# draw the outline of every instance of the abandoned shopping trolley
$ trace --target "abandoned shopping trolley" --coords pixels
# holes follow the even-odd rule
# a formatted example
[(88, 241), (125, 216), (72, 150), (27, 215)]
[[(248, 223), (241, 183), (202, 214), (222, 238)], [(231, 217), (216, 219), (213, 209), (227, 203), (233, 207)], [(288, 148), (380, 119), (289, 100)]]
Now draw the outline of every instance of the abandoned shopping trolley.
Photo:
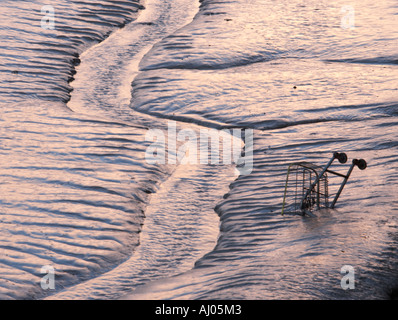
[[(337, 201), (343, 189), (355, 166), (358, 166), (359, 170), (364, 170), (367, 166), (366, 161), (362, 159), (354, 159), (346, 175), (328, 169), (336, 158), (342, 164), (347, 163), (347, 155), (344, 153), (334, 152), (333, 156), (324, 168), (308, 162), (298, 162), (290, 164), (288, 168), (284, 193), (282, 209), (282, 215), (286, 212), (305, 215), (303, 214), (313, 215), (312, 211), (324, 208), (334, 208)], [(331, 204), (329, 204), (328, 179), (328, 173), (344, 178)]]

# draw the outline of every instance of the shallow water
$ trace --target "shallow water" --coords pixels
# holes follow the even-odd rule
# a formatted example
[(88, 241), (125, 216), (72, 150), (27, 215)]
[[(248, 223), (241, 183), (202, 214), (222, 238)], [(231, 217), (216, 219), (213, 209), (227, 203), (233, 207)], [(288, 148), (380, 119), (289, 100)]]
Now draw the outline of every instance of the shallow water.
[[(133, 107), (147, 114), (216, 126), (234, 125), (254, 128), (266, 131), (255, 131), (254, 150), (254, 171), (249, 175), (239, 177), (225, 198), (216, 208), (221, 220), (221, 232), (216, 248), (197, 263), (195, 270), (172, 278), (150, 283), (125, 298), (256, 299), (268, 298), (293, 299), (297, 298), (356, 299), (386, 298), (389, 290), (396, 282), (396, 197), (393, 190), (397, 180), (397, 160), (395, 154), (397, 99), (396, 34), (396, 8), (393, 3), (374, 4), (368, 3), (355, 6), (355, 29), (347, 30), (340, 27), (340, 9), (344, 4), (284, 2), (253, 1), (250, 6), (204, 1), (201, 13), (191, 24), (159, 43), (141, 62), (143, 71), (133, 82)], [(296, 161), (312, 161), (321, 165), (326, 163), (334, 150), (345, 150), (351, 158), (365, 158), (370, 166), (364, 171), (355, 171), (335, 210), (322, 212), (314, 219), (279, 216), (287, 165)], [(356, 290), (344, 291), (341, 287), (341, 268), (351, 264), (356, 272)], [(330, 192), (335, 193), (340, 181), (331, 179)], [(272, 14), (264, 15), (255, 14), (269, 8)]]
[[(377, 120), (362, 129), (376, 128), (368, 131), (371, 138), (363, 140), (361, 147), (352, 140), (336, 140), (326, 132), (317, 131), (309, 124), (294, 129), (273, 131), (273, 134), (256, 131), (254, 160), (255, 167), (251, 175), (239, 177), (232, 185), (225, 199), (218, 204), (216, 209), (221, 219), (221, 232), (216, 248), (197, 262), (194, 270), (174, 277), (153, 282), (139, 288), (133, 294), (123, 297), (135, 299), (386, 299), (390, 288), (394, 285), (396, 277), (396, 239), (397, 223), (396, 216), (397, 202), (394, 190), (386, 182), (393, 183), (396, 178), (395, 155), (391, 155), (389, 147), (376, 149), (375, 145), (383, 144), (385, 133), (378, 133)], [(362, 156), (368, 160), (369, 166), (365, 171), (355, 170), (335, 209), (316, 212), (316, 217), (302, 217), (288, 214), (282, 217), (280, 213), (287, 164), (291, 161), (301, 161), (299, 150), (306, 148), (306, 159), (323, 165), (330, 158), (329, 149), (337, 146), (351, 149), (349, 157)], [(355, 290), (342, 290), (340, 283), (342, 278), (341, 269), (344, 265), (351, 265), (355, 271)], [(331, 179), (330, 191), (334, 190), (341, 179)], [(299, 141), (302, 137), (308, 145), (290, 144), (287, 141)], [(360, 131), (356, 128), (349, 132), (355, 137)], [(347, 168), (340, 165), (339, 171), (344, 172)]]
[(109, 1), (101, 3), (65, 1), (51, 2), (55, 7), (55, 30), (41, 28), (41, 8), (44, 3), (33, 1), (26, 2), (4, 1), (1, 5), (2, 18), (1, 27), (2, 49), (0, 54), (1, 76), (0, 134), (1, 140), (1, 185), (0, 264), (1, 274), (0, 295), (2, 299), (19, 298), (37, 298), (50, 294), (40, 287), (41, 267), (49, 264), (56, 270), (57, 290), (96, 276), (128, 258), (138, 243), (149, 191), (154, 189), (169, 174), (166, 168), (146, 164), (144, 154), (148, 144), (145, 140), (146, 128), (140, 124), (126, 123), (99, 115), (92, 117), (73, 112), (63, 103), (69, 100), (70, 85), (79, 54), (89, 46), (103, 40), (112, 30), (134, 19), (140, 5), (133, 1), (121, 1), (116, 4)]
[[(8, 9), (1, 33), (10, 49), (1, 52), (2, 110), (1, 224), (2, 298), (107, 299), (125, 298), (210, 299), (386, 299), (390, 289), (397, 284), (397, 218), (398, 200), (394, 192), (398, 179), (396, 150), (398, 102), (396, 3), (388, 0), (381, 3), (355, 1), (347, 8), (345, 2), (271, 1), (201, 1), (200, 10), (196, 1), (147, 0), (141, 14), (134, 13), (139, 6), (133, 1), (118, 2), (118, 8), (81, 2), (69, 7), (59, 0), (59, 29), (43, 31), (38, 26), (26, 32), (27, 21), (38, 21), (39, 14), (9, 2), (2, 4), (2, 10)], [(178, 127), (198, 131), (203, 127), (224, 128), (254, 128), (254, 168), (250, 174), (236, 177), (233, 165), (149, 165), (144, 156), (149, 143), (144, 139), (148, 129), (167, 130), (168, 120), (177, 121)], [(363, 171), (355, 169), (335, 209), (318, 212), (314, 218), (280, 214), (287, 164), (296, 161), (311, 161), (323, 165), (335, 150), (347, 152), (349, 158), (365, 158), (369, 167)], [(55, 267), (57, 291), (44, 292), (40, 287), (40, 267), (48, 264)], [(340, 284), (344, 264), (355, 269), (355, 290), (343, 290)], [(330, 178), (330, 193), (336, 192), (340, 180)], [(99, 44), (110, 32), (125, 22), (124, 27)], [(69, 16), (76, 18), (76, 24), (66, 26)], [(73, 65), (81, 61), (73, 82)], [(17, 26), (6, 36), (7, 25)], [(27, 46), (20, 55), (19, 41)], [(335, 169), (344, 172), (349, 167), (340, 165)], [(21, 12), (32, 12), (25, 18), (21, 20)], [(40, 42), (40, 51), (34, 50), (35, 42)], [(36, 60), (35, 52), (45, 53)], [(56, 44), (59, 51), (48, 50)]]

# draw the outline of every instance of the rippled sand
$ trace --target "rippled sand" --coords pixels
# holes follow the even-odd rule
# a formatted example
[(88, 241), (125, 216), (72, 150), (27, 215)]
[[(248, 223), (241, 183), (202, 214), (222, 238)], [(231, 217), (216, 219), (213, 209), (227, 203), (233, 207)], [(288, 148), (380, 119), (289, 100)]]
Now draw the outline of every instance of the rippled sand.
[[(342, 27), (346, 2), (265, 1), (202, 1), (198, 13), (196, 1), (153, 0), (145, 3), (147, 9), (137, 14), (140, 4), (134, 1), (92, 3), (79, 1), (70, 7), (58, 0), (59, 28), (45, 31), (31, 21), (39, 21), (41, 4), (31, 1), (31, 7), (18, 7), (10, 0), (2, 3), (5, 12), (1, 33), (5, 40), (0, 64), (1, 96), (1, 181), (0, 265), (2, 298), (39, 298), (45, 296), (56, 299), (140, 298), (195, 299), (384, 299), (397, 283), (397, 199), (395, 192), (397, 181), (397, 36), (396, 4), (390, 0), (380, 3), (354, 0), (355, 28)], [(144, 160), (148, 144), (144, 137), (150, 129), (166, 130), (168, 120), (177, 121), (179, 127), (197, 131), (201, 128), (249, 128), (254, 130), (253, 154), (255, 167), (249, 175), (234, 176), (234, 166), (178, 165), (151, 166)], [(317, 212), (314, 218), (280, 214), (287, 165), (296, 161), (310, 161), (323, 166), (334, 151), (345, 151), (350, 158), (364, 158), (369, 163), (366, 171), (355, 170), (335, 209)], [(55, 266), (57, 291), (45, 292), (39, 287), (41, 265)], [(343, 290), (340, 283), (343, 265), (351, 265), (355, 271), (355, 290)], [(330, 192), (335, 193), (340, 181), (330, 179)], [(104, 41), (111, 31), (127, 24)], [(348, 166), (338, 166), (343, 173)]]

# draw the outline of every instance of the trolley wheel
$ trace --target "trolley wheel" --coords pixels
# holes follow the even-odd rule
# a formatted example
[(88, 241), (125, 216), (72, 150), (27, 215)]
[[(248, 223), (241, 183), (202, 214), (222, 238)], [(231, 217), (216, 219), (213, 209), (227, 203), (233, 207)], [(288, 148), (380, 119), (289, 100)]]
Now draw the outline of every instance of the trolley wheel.
[(361, 159), (357, 161), (357, 165), (360, 170), (362, 170), (366, 169), (367, 165), (366, 161), (363, 159)]
[(339, 162), (343, 164), (347, 162), (348, 159), (346, 153), (343, 153), (335, 152), (335, 158), (337, 158)]

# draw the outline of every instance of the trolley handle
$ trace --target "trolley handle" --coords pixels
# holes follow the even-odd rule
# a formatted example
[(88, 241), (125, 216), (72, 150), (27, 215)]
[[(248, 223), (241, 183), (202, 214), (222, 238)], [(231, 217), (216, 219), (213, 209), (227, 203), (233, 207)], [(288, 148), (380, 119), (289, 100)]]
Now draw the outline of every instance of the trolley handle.
[(352, 163), (342, 183), (332, 203), (330, 207), (331, 208), (333, 209), (344, 187), (354, 168), (356, 166), (361, 170), (362, 170), (366, 169), (367, 165), (366, 161), (363, 159), (353, 159)]
[(339, 162), (343, 164), (347, 162), (348, 158), (346, 154), (347, 153), (343, 153), (335, 152), (333, 154), (333, 159), (338, 159)]
[(363, 170), (367, 168), (367, 164), (365, 160), (363, 159), (353, 159), (353, 165), (355, 165), (361, 170)]

